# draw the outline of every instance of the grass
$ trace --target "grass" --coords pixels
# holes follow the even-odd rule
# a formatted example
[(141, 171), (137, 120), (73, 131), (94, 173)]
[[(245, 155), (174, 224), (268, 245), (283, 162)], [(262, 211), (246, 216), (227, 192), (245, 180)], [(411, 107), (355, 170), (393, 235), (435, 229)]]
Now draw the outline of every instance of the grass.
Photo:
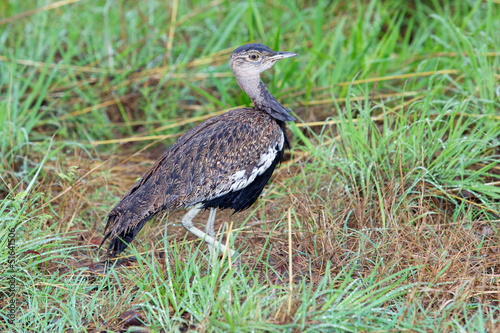
[[(14, 1), (0, 4), (0, 238), (2, 263), (9, 263), (8, 234), (15, 227), (17, 274), (2, 265), (0, 325), (3, 331), (22, 332), (71, 331), (75, 332), (164, 331), (436, 331), (496, 331), (500, 326), (499, 316), (500, 126), (500, 5), (499, 1), (370, 0), (298, 2), (294, 1), (155, 1), (131, 2), (118, 0)], [(243, 254), (241, 268), (237, 270), (226, 256), (211, 270), (206, 246), (180, 228), (181, 212), (171, 212), (149, 223), (119, 259), (106, 262), (103, 250), (98, 250), (107, 212), (178, 136), (204, 119), (251, 101), (236, 85), (226, 61), (235, 47), (256, 40), (276, 49), (296, 52), (300, 56), (278, 64), (262, 78), (276, 98), (293, 110), (298, 121), (288, 126), (292, 148), (258, 202), (247, 211), (233, 216), (228, 212), (217, 213), (216, 224), (226, 241)], [(15, 322), (9, 325), (6, 306), (16, 297)], [(11, 296), (9, 280), (16, 277), (15, 296)], [(206, 212), (196, 219), (200, 223), (209, 216)]]

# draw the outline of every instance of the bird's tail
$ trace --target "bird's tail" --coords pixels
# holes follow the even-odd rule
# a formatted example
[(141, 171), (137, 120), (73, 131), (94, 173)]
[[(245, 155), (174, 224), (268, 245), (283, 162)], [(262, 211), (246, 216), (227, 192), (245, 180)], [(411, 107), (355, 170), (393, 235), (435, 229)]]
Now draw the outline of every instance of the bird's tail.
[(132, 204), (130, 197), (125, 197), (108, 215), (105, 231), (105, 235), (99, 247), (100, 248), (109, 237), (110, 243), (107, 253), (115, 256), (121, 253), (136, 236), (145, 224), (155, 215), (155, 210), (151, 211), (150, 209), (141, 210), (141, 206)]
[(162, 211), (167, 210), (175, 206), (177, 196), (167, 195), (172, 192), (172, 188), (175, 178), (166, 181), (161, 177), (166, 171), (161, 164), (170, 157), (168, 150), (132, 187), (124, 196), (120, 202), (112, 209), (108, 215), (105, 231), (105, 235), (101, 245), (109, 238), (111, 241), (107, 252), (115, 256), (123, 251), (136, 236), (145, 224), (157, 214)]

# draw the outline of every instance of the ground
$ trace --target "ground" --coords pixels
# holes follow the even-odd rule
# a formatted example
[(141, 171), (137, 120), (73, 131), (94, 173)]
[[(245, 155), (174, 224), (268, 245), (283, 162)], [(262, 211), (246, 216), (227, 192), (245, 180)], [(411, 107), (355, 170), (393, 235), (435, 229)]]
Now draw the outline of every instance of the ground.
[[(23, 332), (228, 331), (380, 331), (491, 332), (499, 329), (500, 121), (500, 4), (497, 0), (481, 1), (272, 1), (146, 1), (98, 0), (26, 1), (14, 0), (0, 4), (0, 233), (2, 270), (0, 325), (3, 331)], [(277, 64), (261, 78), (279, 101), (292, 110), (297, 120), (287, 126), (292, 146), (256, 204), (243, 213), (218, 212), (215, 225), (222, 239), (242, 254), (239, 267), (224, 253), (211, 268), (205, 244), (185, 232), (179, 223), (184, 211), (169, 212), (148, 223), (128, 249), (117, 258), (109, 258), (100, 246), (106, 215), (132, 185), (180, 135), (199, 122), (236, 107), (251, 104), (231, 75), (227, 60), (232, 49), (249, 42), (261, 42), (276, 50), (296, 52), (299, 56)], [(194, 221), (202, 229), (209, 213), (202, 212)], [(7, 317), (12, 303), (13, 317)]]

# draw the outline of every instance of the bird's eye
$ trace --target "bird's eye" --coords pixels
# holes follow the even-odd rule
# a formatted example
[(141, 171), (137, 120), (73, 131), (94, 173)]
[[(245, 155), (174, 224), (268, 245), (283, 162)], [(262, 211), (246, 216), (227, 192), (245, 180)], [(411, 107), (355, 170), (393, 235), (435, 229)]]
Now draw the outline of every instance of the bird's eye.
[(260, 57), (260, 55), (255, 53), (253, 53), (249, 55), (249, 58), (252, 60), (258, 60)]

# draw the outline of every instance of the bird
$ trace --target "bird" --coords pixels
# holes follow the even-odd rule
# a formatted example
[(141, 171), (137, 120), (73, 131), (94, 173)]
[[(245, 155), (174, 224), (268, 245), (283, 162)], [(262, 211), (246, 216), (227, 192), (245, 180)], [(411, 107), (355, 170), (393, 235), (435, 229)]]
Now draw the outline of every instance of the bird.
[[(212, 263), (219, 251), (226, 252), (226, 247), (215, 239), (214, 222), (217, 209), (232, 209), (236, 213), (247, 209), (257, 200), (278, 164), (282, 161), (284, 150), (291, 148), (286, 133), (286, 122), (294, 121), (290, 110), (280, 104), (260, 79), (260, 74), (274, 65), (277, 61), (296, 56), (294, 52), (277, 52), (260, 43), (251, 43), (236, 48), (229, 57), (229, 65), (240, 87), (250, 98), (255, 107), (236, 108), (207, 120), (190, 129), (170, 146), (156, 162), (129, 190), (112, 210), (108, 214), (101, 247), (109, 237), (110, 244), (106, 253), (114, 257), (122, 252), (137, 235), (144, 225), (156, 215), (163, 212), (184, 209), (188, 209), (181, 221), (182, 226), (189, 232), (204, 240), (208, 245)], [(210, 210), (208, 219), (204, 232), (193, 225), (193, 219), (203, 209)], [(229, 249), (231, 256), (239, 255), (236, 251)]]

